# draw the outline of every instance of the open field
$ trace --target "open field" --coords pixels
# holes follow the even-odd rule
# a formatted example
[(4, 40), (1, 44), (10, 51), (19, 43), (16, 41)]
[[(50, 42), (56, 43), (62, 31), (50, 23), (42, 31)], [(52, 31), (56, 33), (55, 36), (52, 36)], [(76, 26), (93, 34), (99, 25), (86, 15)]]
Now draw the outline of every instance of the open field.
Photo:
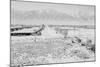
[[(94, 30), (96, 29), (79, 28), (77, 27), (74, 31), (73, 27), (60, 27), (60, 29), (70, 29), (67, 31), (67, 35), (66, 38), (62, 37), (53, 37), (55, 36), (51, 37), (51, 36), (46, 37), (41, 35), (42, 36), (32, 36), (34, 35), (26, 36), (11, 36), (11, 66), (19, 66), (36, 65), (44, 64), (61, 63), (73, 62), (86, 61), (95, 61), (95, 34)], [(20, 30), (16, 31), (16, 32), (23, 31), (24, 33), (24, 29), (26, 31), (32, 31), (37, 28), (35, 28), (31, 27), (33, 28), (28, 28), (27, 30), (27, 28)], [(64, 36), (61, 31), (60, 34), (62, 34)]]

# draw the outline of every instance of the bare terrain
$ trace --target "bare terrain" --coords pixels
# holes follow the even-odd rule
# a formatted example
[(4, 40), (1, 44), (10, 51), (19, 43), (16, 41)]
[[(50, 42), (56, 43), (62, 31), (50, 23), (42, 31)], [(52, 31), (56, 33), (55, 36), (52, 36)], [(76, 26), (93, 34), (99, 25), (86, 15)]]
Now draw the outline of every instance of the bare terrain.
[[(11, 34), (14, 33), (31, 33), (27, 35), (20, 34), (22, 35), (16, 35), (18, 36), (11, 35), (11, 66), (19, 66), (36, 65), (45, 64), (62, 63), (72, 62), (89, 61), (95, 61), (95, 28), (92, 26), (66, 26), (62, 25), (62, 26), (57, 25), (55, 26), (49, 25), (47, 30), (46, 26), (44, 30), (40, 32), (42, 34), (35, 35), (38, 34), (33, 32), (37, 31), (40, 27), (41, 26), (28, 26), (22, 25), (24, 26), (18, 25), (11, 25)], [(49, 34), (50, 32), (50, 36)]]

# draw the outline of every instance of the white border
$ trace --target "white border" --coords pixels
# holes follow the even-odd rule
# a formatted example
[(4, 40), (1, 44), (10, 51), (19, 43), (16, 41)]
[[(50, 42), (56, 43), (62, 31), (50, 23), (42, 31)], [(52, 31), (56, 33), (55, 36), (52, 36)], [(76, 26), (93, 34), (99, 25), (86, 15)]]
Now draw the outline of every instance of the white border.
[[(10, 48), (9, 50), (10, 46), (10, 0), (0, 0), (0, 67), (10, 67), (9, 64), (10, 52)], [(46, 65), (41, 65), (37, 67), (76, 67), (74, 66), (81, 67), (86, 67), (84, 66), (89, 67), (99, 67), (100, 60), (99, 62), (100, 58), (100, 44), (99, 39), (100, 41), (99, 36), (100, 38), (100, 31), (99, 33), (100, 29), (99, 26), (100, 28), (100, 19), (99, 21), (100, 17), (99, 14), (100, 16), (100, 4), (99, 0), (98, 1), (94, 0), (27, 0), (30, 1), (38, 1), (49, 2), (62, 3), (77, 4), (81, 4), (92, 5), (96, 5), (97, 7), (97, 12), (96, 10), (97, 16), (96, 16), (97, 18), (96, 25), (97, 23), (96, 28), (97, 32), (96, 36), (97, 34), (96, 42), (97, 40), (96, 44), (97, 48), (96, 49), (97, 53), (96, 51), (97, 55), (96, 54), (97, 58), (96, 62), (91, 62), (77, 63), (63, 64)], [(32, 67), (34, 66), (30, 66), (28, 67)]]

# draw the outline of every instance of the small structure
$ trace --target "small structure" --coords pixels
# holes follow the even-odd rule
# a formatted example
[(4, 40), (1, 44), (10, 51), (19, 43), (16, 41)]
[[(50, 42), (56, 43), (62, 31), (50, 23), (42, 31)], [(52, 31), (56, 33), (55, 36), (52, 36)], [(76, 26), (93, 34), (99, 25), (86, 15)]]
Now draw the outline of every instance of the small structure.
[(43, 38), (58, 38), (63, 37), (63, 35), (59, 33), (57, 33), (57, 31), (52, 28), (51, 28), (47, 25), (46, 24), (44, 28), (41, 32), (42, 35), (40, 36)]
[[(32, 28), (27, 28), (19, 30), (11, 31), (11, 36), (30, 36), (28, 35), (36, 36), (36, 35), (40, 36), (41, 34), (42, 28), (38, 29), (39, 30)], [(14, 27), (14, 29), (15, 29), (15, 28)]]

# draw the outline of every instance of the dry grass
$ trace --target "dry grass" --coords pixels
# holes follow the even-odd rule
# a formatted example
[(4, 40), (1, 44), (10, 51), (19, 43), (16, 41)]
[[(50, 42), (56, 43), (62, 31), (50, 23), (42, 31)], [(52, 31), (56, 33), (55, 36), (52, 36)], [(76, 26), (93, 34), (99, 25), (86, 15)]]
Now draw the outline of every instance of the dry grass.
[[(35, 41), (27, 42), (29, 41), (21, 42), (17, 42), (13, 43), (12, 41), (11, 48), (11, 66), (20, 66), (31, 65), (44, 64), (55, 63), (70, 62), (76, 61), (80, 61), (83, 60), (81, 61), (92, 59), (90, 58), (94, 59), (93, 54), (94, 56), (94, 53), (88, 50), (84, 47), (83, 47), (78, 43), (71, 43), (71, 40), (74, 38), (70, 38), (68, 39), (60, 39), (52, 41), (48, 40), (49, 41), (45, 40), (47, 41), (42, 40), (44, 41), (33, 42)], [(75, 58), (76, 56), (76, 60)]]

